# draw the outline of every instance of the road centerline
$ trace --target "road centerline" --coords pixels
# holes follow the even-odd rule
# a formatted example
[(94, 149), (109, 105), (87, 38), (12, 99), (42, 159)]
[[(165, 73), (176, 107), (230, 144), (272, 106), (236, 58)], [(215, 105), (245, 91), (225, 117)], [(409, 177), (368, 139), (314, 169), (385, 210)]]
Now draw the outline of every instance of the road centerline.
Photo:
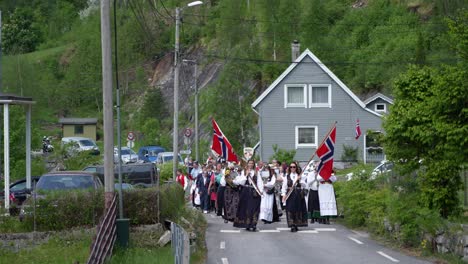
[(364, 243), (355, 238), (348, 236), (349, 239), (357, 243), (358, 244), (362, 245)]
[(220, 249), (225, 249), (225, 241), (221, 241), (223, 242), (220, 242)]
[(377, 251), (377, 253), (386, 258), (392, 261), (393, 262), (398, 262), (400, 261), (388, 255), (381, 251)]

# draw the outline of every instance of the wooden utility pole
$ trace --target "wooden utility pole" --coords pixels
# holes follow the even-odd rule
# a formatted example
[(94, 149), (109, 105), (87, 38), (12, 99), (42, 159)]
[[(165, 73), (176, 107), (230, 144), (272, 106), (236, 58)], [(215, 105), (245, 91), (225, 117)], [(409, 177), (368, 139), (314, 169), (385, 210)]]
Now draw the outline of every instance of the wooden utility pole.
[(104, 138), (104, 164), (105, 198), (105, 208), (108, 209), (114, 195), (114, 159), (113, 148), (114, 142), (113, 119), (113, 101), (112, 68), (111, 45), (110, 16), (110, 0), (100, 0), (101, 22), (101, 40), (102, 56), (103, 106), (103, 116)]

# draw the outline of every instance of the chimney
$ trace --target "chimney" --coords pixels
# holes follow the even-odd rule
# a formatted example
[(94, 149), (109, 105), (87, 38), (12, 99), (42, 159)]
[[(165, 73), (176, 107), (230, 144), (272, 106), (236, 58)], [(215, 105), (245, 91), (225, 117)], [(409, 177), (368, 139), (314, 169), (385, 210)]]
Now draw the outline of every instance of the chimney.
[(300, 55), (300, 44), (298, 40), (294, 40), (291, 44), (292, 58), (292, 62), (294, 62)]

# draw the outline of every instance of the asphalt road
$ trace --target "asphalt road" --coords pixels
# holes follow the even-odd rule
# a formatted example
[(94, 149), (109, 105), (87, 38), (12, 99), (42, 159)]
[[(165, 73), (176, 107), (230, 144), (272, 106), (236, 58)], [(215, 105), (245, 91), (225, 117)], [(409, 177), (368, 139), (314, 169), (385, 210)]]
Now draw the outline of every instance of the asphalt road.
[(343, 226), (332, 223), (331, 225), (311, 224), (306, 228), (299, 228), (299, 232), (291, 234), (283, 217), (280, 223), (267, 224), (259, 223), (257, 227), (257, 232), (250, 232), (243, 229), (234, 228), (231, 223), (224, 224), (223, 219), (212, 214), (205, 214), (208, 222), (208, 228), (206, 232), (206, 239), (208, 251), (207, 264), (237, 264), (260, 263), (274, 264), (325, 263), (370, 263), (374, 264), (381, 263), (431, 263), (398, 252), (381, 245), (370, 239), (366, 234), (350, 230)]

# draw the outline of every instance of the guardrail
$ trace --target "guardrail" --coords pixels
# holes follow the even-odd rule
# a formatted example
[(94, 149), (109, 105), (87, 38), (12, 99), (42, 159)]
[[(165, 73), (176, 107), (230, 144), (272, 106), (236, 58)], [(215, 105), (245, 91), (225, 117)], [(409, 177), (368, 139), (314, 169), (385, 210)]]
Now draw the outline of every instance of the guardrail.
[(190, 262), (190, 244), (189, 237), (186, 231), (180, 226), (173, 222), (171, 222), (171, 244), (174, 256), (175, 256), (175, 264), (189, 264)]
[(91, 253), (87, 262), (89, 264), (100, 264), (105, 262), (107, 258), (111, 256), (114, 244), (116, 240), (116, 195), (114, 194), (111, 204), (104, 217), (99, 224), (97, 229), (97, 233), (93, 240), (91, 248)]

